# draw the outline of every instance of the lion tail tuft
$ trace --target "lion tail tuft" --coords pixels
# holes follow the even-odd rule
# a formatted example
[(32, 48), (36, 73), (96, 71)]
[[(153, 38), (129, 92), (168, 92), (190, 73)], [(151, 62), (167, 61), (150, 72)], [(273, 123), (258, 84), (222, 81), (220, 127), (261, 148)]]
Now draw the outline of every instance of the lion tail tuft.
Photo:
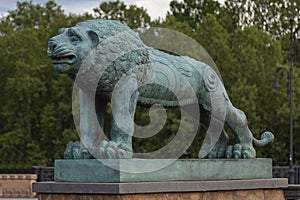
[(262, 133), (259, 141), (258, 139), (257, 139), (253, 137), (253, 142), (254, 146), (259, 147), (263, 147), (272, 143), (273, 143), (273, 142), (275, 138), (273, 134), (274, 133), (272, 133), (268, 131), (267, 131), (263, 133)]

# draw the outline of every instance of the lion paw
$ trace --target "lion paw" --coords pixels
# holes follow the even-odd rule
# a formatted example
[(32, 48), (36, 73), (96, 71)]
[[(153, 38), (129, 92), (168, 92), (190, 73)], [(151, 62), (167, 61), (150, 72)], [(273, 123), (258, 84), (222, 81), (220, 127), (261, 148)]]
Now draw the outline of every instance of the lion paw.
[(206, 157), (210, 159), (219, 158), (225, 158), (225, 156), (226, 148), (224, 147), (214, 147), (211, 151)]
[(254, 158), (256, 157), (256, 151), (253, 147), (252, 145), (242, 144), (237, 144), (233, 146), (228, 146), (225, 154), (226, 158), (232, 158), (236, 159), (243, 158), (243, 159)]
[(67, 159), (94, 159), (94, 158), (87, 149), (83, 146), (81, 142), (77, 141), (75, 142), (69, 142), (67, 145), (67, 147), (64, 153), (64, 158)]
[(244, 158), (242, 159), (251, 158), (255, 158), (256, 156), (256, 152), (252, 145), (247, 145), (237, 144), (233, 146), (230, 145), (226, 147), (222, 146), (215, 146), (211, 151), (211, 152), (205, 157), (211, 159), (218, 158), (222, 158), (233, 159), (231, 158), (237, 159)]
[(118, 145), (118, 144), (112, 141), (102, 141), (99, 148), (99, 158), (106, 159), (121, 159), (132, 158), (133, 154), (133, 152), (131, 151), (125, 150), (125, 148), (122, 148), (122, 145)]

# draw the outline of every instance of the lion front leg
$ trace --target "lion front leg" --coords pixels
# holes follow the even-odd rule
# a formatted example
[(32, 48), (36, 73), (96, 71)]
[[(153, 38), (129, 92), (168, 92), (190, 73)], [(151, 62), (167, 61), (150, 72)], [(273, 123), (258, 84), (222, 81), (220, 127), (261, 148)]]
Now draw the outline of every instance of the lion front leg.
[(132, 137), (134, 130), (134, 115), (138, 97), (138, 88), (137, 81), (135, 75), (130, 75), (126, 76), (123, 76), (117, 84), (113, 92), (111, 99), (111, 103), (113, 116), (112, 125), (111, 132), (110, 130), (111, 141), (102, 141), (99, 150), (101, 158), (132, 158), (133, 153), (132, 144)]
[(96, 103), (95, 100), (95, 95), (87, 93), (79, 89), (80, 115), (80, 122), (79, 126), (80, 132), (80, 142), (70, 142), (67, 146), (63, 156), (67, 159), (88, 159), (92, 158), (97, 157), (98, 149), (100, 140), (100, 136), (103, 131), (100, 126), (99, 121), (103, 121), (107, 102), (105, 101), (100, 101), (96, 97)]

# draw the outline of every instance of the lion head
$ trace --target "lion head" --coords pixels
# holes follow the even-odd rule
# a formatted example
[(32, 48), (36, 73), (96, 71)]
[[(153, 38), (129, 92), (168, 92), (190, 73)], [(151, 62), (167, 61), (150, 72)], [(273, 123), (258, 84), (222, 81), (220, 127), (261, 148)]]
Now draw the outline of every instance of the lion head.
[[(68, 74), (72, 80), (76, 80), (77, 85), (84, 90), (89, 90), (91, 86), (95, 83), (99, 84), (97, 88), (102, 91), (111, 91), (115, 84), (122, 75), (139, 65), (142, 66), (149, 62), (148, 48), (139, 37), (137, 33), (121, 22), (112, 20), (95, 19), (81, 22), (73, 27), (60, 29), (57, 36), (52, 37), (49, 41), (48, 46), (48, 55), (52, 60), (54, 67), (58, 72)], [(139, 68), (137, 75), (142, 80), (145, 73), (143, 69)]]
[(48, 43), (48, 55), (52, 60), (55, 70), (61, 73), (73, 74), (77, 73), (81, 65), (87, 57), (92, 49), (94, 49), (100, 43), (106, 39), (124, 31), (129, 32), (133, 32), (129, 27), (117, 21), (97, 19), (79, 22), (76, 26), (68, 28), (62, 28), (58, 30), (58, 35), (51, 38)]
[(71, 28), (63, 28), (59, 30), (58, 35), (50, 39), (48, 45), (48, 55), (52, 60), (54, 67), (58, 72), (63, 73), (70, 73), (78, 71), (82, 60), (84, 60), (89, 53), (91, 49), (97, 46), (99, 42), (98, 36), (96, 32), (91, 30), (85, 30), (76, 26)]

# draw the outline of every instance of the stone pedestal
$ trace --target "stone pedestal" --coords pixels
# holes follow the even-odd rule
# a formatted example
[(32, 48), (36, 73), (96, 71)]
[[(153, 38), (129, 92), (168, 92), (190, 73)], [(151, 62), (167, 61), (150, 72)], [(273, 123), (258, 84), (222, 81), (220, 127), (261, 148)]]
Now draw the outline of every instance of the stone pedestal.
[(108, 200), (112, 199), (119, 200), (179, 200), (183, 199), (198, 200), (279, 200), (284, 200), (284, 197), (282, 188), (287, 187), (287, 179), (254, 179), (250, 180), (239, 180), (217, 181), (183, 181), (161, 182), (150, 182), (128, 183), (89, 183), (55, 182), (41, 182), (33, 184), (33, 190), (38, 193), (39, 200)]
[[(154, 199), (173, 200), (180, 199), (203, 200), (241, 200), (284, 200), (283, 189), (288, 186), (287, 179), (272, 179), (272, 159), (213, 160), (178, 160), (170, 162), (167, 160), (123, 159), (125, 160), (58, 160), (55, 164), (55, 182), (40, 182), (33, 184), (33, 191), (38, 193), (39, 200), (102, 200), (106, 199), (127, 200), (150, 200)], [(165, 166), (155, 170), (150, 170), (157, 166)], [(169, 165), (162, 165), (165, 161)]]
[(93, 160), (55, 160), (55, 174), (54, 179), (59, 182), (63, 181), (72, 182), (110, 182), (114, 183), (123, 182), (154, 182), (163, 181), (208, 180), (229, 180), (252, 179), (272, 179), (272, 159), (182, 159), (178, 160), (160, 159), (123, 159), (97, 160)]

